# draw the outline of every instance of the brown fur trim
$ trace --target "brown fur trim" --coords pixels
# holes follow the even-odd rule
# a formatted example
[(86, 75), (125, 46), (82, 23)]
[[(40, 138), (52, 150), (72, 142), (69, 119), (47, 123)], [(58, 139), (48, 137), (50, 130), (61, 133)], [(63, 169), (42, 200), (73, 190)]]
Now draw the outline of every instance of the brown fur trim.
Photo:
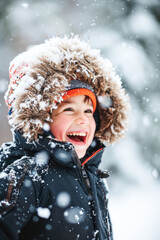
[[(43, 133), (43, 123), (51, 121), (51, 117), (47, 109), (54, 109), (56, 102), (62, 102), (62, 96), (65, 92), (66, 88), (69, 84), (71, 79), (78, 79), (91, 85), (93, 88), (97, 96), (106, 96), (112, 99), (112, 105), (107, 108), (101, 106), (99, 107), (100, 117), (100, 128), (96, 135), (101, 141), (109, 144), (118, 140), (123, 136), (127, 126), (127, 113), (129, 108), (128, 97), (125, 93), (125, 90), (121, 87), (120, 82), (109, 62), (94, 54), (91, 54), (90, 50), (85, 50), (77, 45), (76, 44), (74, 49), (68, 39), (68, 46), (65, 41), (62, 39), (59, 47), (61, 52), (63, 55), (63, 60), (59, 62), (54, 62), (46, 56), (39, 56), (38, 63), (30, 66), (30, 72), (26, 72), (26, 76), (35, 80), (34, 84), (25, 89), (15, 100), (13, 104), (13, 112), (10, 118), (10, 123), (17, 129), (23, 131), (24, 135), (30, 139), (37, 139), (38, 135)], [(71, 57), (69, 60), (64, 56), (70, 52)], [(51, 49), (51, 54), (54, 54), (54, 49)], [(109, 64), (108, 70), (106, 69)], [(81, 54), (81, 57), (77, 54)]]

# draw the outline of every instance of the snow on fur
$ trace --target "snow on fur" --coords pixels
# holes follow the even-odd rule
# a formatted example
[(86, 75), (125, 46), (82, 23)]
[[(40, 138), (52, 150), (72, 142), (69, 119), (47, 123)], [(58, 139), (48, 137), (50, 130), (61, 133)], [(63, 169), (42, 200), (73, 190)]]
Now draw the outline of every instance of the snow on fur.
[(10, 77), (11, 81), (7, 92), (5, 96), (6, 102), (12, 110), (9, 120), (10, 124), (16, 129), (21, 130), (26, 138), (36, 140), (39, 134), (43, 134), (43, 126), (51, 120), (51, 111), (57, 108), (57, 104), (63, 101), (62, 97), (70, 83), (70, 79), (78, 79), (91, 85), (93, 88), (97, 96), (106, 97), (111, 99), (112, 105), (107, 107), (101, 106), (99, 107), (100, 119), (101, 123), (100, 128), (96, 135), (100, 140), (109, 144), (115, 142), (123, 136), (127, 126), (127, 112), (129, 108), (128, 97), (121, 85), (121, 79), (115, 72), (109, 60), (105, 59), (100, 56), (100, 51), (96, 49), (92, 49), (88, 43), (80, 40), (78, 36), (69, 37), (65, 36), (64, 38), (55, 37), (45, 41), (45, 43), (32, 47), (27, 51), (17, 56), (10, 64)]

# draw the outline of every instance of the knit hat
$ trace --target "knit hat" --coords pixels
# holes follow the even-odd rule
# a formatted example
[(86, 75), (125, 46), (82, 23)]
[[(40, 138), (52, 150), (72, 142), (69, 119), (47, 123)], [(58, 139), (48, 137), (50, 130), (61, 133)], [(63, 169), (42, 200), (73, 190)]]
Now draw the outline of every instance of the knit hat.
[[(102, 142), (110, 144), (120, 139), (127, 128), (127, 113), (129, 108), (128, 97), (122, 87), (120, 77), (115, 72), (110, 61), (101, 57), (99, 50), (92, 49), (89, 44), (81, 40), (76, 35), (70, 38), (66, 36), (62, 38), (58, 37), (52, 38), (39, 45), (34, 46), (27, 51), (20, 54), (10, 63), (10, 71), (9, 69), (10, 83), (8, 89), (5, 95), (5, 99), (9, 109), (9, 122), (13, 128), (22, 131), (23, 135), (29, 140), (36, 140), (39, 134), (43, 134), (43, 128), (44, 124), (51, 121), (51, 113), (47, 109), (53, 110), (57, 108), (57, 103), (61, 103), (66, 96), (73, 96), (73, 88), (82, 93), (82, 88), (87, 90), (86, 95), (90, 97), (92, 101), (94, 109), (98, 112), (99, 120), (99, 126), (96, 131), (96, 135)], [(79, 84), (83, 82), (82, 87), (76, 87), (75, 84)]]
[(67, 88), (67, 90), (65, 94), (63, 96), (63, 100), (66, 99), (70, 97), (81, 95), (85, 95), (89, 97), (91, 99), (93, 107), (93, 112), (95, 112), (97, 104), (97, 101), (93, 88), (88, 84), (79, 80), (71, 80), (70, 84)]

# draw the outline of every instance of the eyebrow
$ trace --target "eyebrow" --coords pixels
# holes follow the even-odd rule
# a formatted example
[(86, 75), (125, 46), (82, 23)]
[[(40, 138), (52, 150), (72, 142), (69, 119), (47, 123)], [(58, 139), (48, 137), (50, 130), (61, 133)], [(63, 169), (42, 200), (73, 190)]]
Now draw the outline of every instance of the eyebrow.
[(61, 103), (73, 103), (73, 101), (69, 100), (65, 100)]

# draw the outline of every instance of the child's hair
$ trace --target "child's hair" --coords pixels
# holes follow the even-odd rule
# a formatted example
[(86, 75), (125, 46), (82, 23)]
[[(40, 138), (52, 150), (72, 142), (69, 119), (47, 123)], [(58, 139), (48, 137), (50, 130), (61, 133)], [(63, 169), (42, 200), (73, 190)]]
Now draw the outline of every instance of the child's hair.
[(90, 96), (85, 95), (84, 102), (85, 103), (90, 103), (88, 102), (92, 100), (88, 97)]
[[(122, 87), (120, 77), (115, 72), (110, 61), (101, 57), (99, 50), (92, 49), (87, 42), (81, 41), (76, 35), (70, 38), (66, 36), (62, 38), (58, 37), (51, 38), (42, 44), (38, 45), (19, 55), (10, 63), (10, 83), (7, 92), (5, 96), (6, 102), (9, 108), (9, 122), (13, 128), (22, 131), (24, 137), (25, 137), (29, 140), (36, 140), (39, 134), (43, 134), (44, 129), (43, 128), (44, 123), (51, 121), (51, 117), (47, 109), (54, 109), (57, 103), (63, 101), (63, 97), (70, 86), (72, 80), (77, 80), (83, 84), (80, 88), (90, 89), (96, 97), (96, 113), (98, 113), (99, 121), (99, 127), (96, 132), (96, 135), (101, 141), (109, 144), (114, 142), (121, 138), (127, 128), (127, 113), (129, 108), (128, 97)], [(91, 96), (93, 102), (95, 96)]]

